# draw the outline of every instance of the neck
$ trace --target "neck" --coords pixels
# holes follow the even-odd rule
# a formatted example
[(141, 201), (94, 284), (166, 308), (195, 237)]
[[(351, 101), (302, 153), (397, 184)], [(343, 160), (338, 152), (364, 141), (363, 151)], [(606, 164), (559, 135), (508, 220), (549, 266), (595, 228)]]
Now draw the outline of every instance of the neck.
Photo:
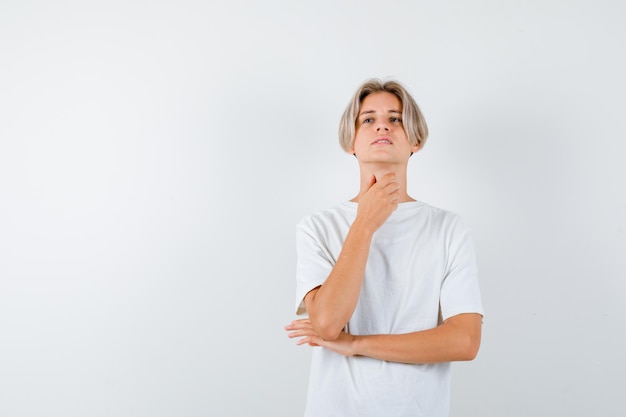
[(396, 176), (396, 180), (400, 187), (400, 198), (399, 202), (403, 202), (416, 201), (407, 194), (407, 164), (360, 164), (360, 187), (358, 195), (350, 201), (358, 202), (361, 195), (363, 195), (369, 188), (370, 180), (373, 175), (377, 180), (388, 173), (394, 173)]

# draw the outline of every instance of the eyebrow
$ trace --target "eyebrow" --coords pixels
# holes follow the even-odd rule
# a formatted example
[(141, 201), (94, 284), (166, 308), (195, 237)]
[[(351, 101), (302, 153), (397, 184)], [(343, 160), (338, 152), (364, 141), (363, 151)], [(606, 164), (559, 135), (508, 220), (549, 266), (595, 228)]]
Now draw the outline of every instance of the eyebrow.
[[(374, 110), (367, 110), (369, 111), (364, 111), (359, 114), (359, 117), (369, 114), (376, 113), (376, 111)], [(400, 114), (403, 112), (396, 110), (389, 110), (388, 113), (396, 113)]]

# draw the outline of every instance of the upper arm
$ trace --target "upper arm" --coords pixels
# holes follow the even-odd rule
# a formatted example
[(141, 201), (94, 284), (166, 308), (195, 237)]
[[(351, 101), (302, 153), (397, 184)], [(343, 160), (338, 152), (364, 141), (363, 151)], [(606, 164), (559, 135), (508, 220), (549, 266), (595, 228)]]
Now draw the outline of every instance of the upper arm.
[(469, 228), (456, 217), (448, 232), (446, 247), (446, 267), (443, 280), (441, 284), (440, 301), (441, 314), (444, 320), (465, 313), (475, 313), (480, 316), (484, 313), (480, 291), (475, 249)]
[(321, 287), (321, 285), (314, 288), (307, 293), (304, 298), (304, 305), (310, 317), (310, 312), (312, 308), (312, 304), (314, 299), (317, 292)]
[(319, 233), (316, 232), (308, 221), (304, 221), (298, 224), (296, 232), (296, 315), (302, 315), (309, 311), (309, 307), (307, 304), (307, 298), (310, 298), (312, 292), (323, 284), (332, 270), (334, 263), (331, 254), (324, 241), (320, 240)]

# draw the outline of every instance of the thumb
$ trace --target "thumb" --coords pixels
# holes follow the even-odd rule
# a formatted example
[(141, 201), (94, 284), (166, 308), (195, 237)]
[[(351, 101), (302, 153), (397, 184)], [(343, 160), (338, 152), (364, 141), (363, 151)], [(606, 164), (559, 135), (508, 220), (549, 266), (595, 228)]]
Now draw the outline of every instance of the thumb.
[(377, 181), (376, 182), (376, 177), (373, 175), (372, 175), (369, 181), (368, 185), (368, 189), (372, 187)]

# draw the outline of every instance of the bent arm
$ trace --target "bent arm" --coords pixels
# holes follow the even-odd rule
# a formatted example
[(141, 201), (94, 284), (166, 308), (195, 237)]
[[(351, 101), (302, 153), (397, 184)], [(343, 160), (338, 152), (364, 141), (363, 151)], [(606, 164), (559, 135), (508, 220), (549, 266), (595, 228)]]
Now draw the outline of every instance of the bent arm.
[(373, 232), (356, 219), (348, 233), (342, 250), (332, 271), (323, 285), (312, 290), (306, 295), (304, 301), (311, 325), (324, 340), (332, 340), (336, 339), (354, 312), (358, 301)]
[(375, 335), (354, 336), (341, 331), (337, 338), (333, 340), (323, 339), (315, 330), (308, 319), (298, 320), (285, 327), (290, 332), (289, 337), (294, 338), (300, 338), (298, 345), (307, 343), (314, 346), (321, 346), (346, 356), (365, 356), (385, 361), (418, 364), (473, 360), (476, 356), (480, 345), (481, 338), (482, 316), (476, 313), (467, 313), (453, 316), (436, 328), (403, 334)]
[(323, 339), (332, 340), (337, 338), (355, 310), (358, 301), (373, 234), (387, 219), (397, 207), (399, 196), (399, 185), (395, 178), (395, 174), (390, 173), (383, 176), (379, 182), (373, 175), (366, 191), (359, 197), (356, 217), (348, 232), (341, 252), (331, 272), (323, 285), (313, 289), (305, 296), (304, 300), (311, 324), (315, 330)]
[(482, 315), (473, 313), (452, 316), (441, 325), (432, 329), (404, 334), (360, 336), (353, 336), (354, 355), (360, 355), (387, 361), (419, 364), (458, 361), (466, 361), (473, 360), (478, 353), (481, 337)]

